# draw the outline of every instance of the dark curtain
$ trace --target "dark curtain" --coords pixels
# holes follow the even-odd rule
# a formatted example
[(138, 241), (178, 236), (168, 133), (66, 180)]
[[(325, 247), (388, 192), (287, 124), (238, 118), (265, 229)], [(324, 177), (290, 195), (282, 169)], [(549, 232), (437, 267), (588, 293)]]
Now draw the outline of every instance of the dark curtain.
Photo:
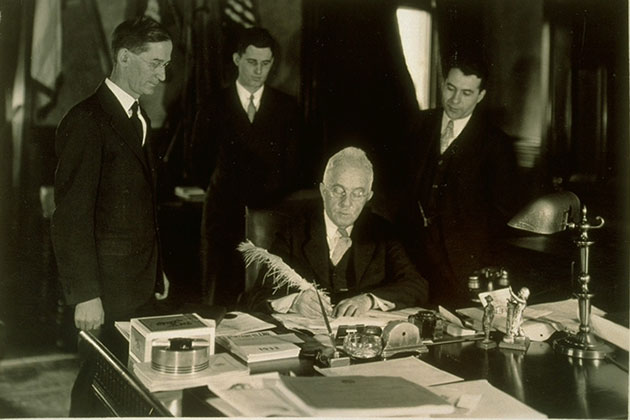
[(396, 19), (397, 2), (354, 0), (337, 1), (333, 0), (313, 0), (304, 2), (303, 57), (302, 73), (303, 103), (307, 119), (319, 141), (322, 157), (316, 175), (321, 179), (323, 168), (328, 157), (345, 146), (354, 145), (362, 148), (367, 152), (375, 167), (375, 192), (382, 193), (390, 186), (395, 185), (403, 174), (398, 172), (403, 132), (406, 124), (417, 109), (413, 85), (405, 65)]

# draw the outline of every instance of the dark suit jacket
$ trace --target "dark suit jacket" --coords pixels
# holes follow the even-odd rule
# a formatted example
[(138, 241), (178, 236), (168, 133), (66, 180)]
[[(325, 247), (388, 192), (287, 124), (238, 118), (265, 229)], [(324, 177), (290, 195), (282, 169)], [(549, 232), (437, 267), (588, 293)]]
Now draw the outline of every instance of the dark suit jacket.
[[(196, 158), (200, 185), (208, 185), (202, 216), (201, 239), (204, 297), (206, 302), (227, 305), (236, 301), (238, 295), (244, 291), (244, 273), (242, 260), (235, 248), (245, 237), (245, 207), (268, 207), (298, 187), (300, 176), (299, 170), (301, 158), (298, 151), (302, 133), (299, 110), (294, 100), (289, 96), (266, 85), (253, 123), (250, 122), (239, 100), (235, 84), (220, 92), (216, 98), (200, 108), (195, 125)], [(210, 169), (212, 175), (208, 178)]]
[[(467, 290), (467, 277), (475, 270), (500, 263), (492, 258), (492, 246), (505, 230), (506, 222), (517, 209), (523, 195), (511, 141), (504, 133), (490, 123), (481, 110), (475, 110), (467, 125), (441, 157), (438, 150), (443, 109), (435, 109), (420, 112), (410, 137), (415, 149), (410, 155), (412, 159), (410, 173), (415, 174), (400, 218), (410, 253), (421, 271), (430, 282), (433, 300), (466, 298)], [(423, 227), (419, 204), (423, 206), (428, 218), (435, 217), (429, 229)], [(434, 210), (429, 208), (429, 194), (432, 188), (437, 190)], [(432, 176), (438, 168), (443, 171), (443, 178), (437, 180)], [(434, 247), (436, 234), (443, 240), (439, 250)]]
[[(354, 265), (352, 272), (356, 278), (348, 279), (349, 292), (343, 298), (369, 292), (380, 298), (395, 303), (397, 308), (401, 308), (423, 304), (428, 299), (428, 286), (409, 259), (402, 245), (394, 236), (392, 226), (384, 219), (372, 213), (366, 207), (356, 222), (351, 233), (352, 245), (348, 252), (352, 253), (351, 261)], [(290, 228), (279, 234), (269, 251), (277, 255), (306, 280), (316, 283), (327, 290), (332, 290), (329, 275), (329, 254), (322, 206), (317, 206), (310, 211), (304, 212), (291, 219)], [(265, 273), (261, 273), (257, 287), (249, 295), (246, 300), (249, 307), (255, 310), (268, 310), (267, 299), (280, 297), (296, 291), (283, 289), (272, 295), (270, 280), (263, 280)]]
[[(127, 317), (134, 309), (150, 300), (155, 290), (156, 281), (161, 282), (155, 195), (155, 167), (150, 150), (145, 153), (130, 120), (115, 96), (103, 82), (95, 93), (72, 108), (59, 124), (56, 135), (56, 152), (59, 160), (55, 176), (55, 195), (56, 209), (52, 218), (52, 239), (58, 267), (60, 281), (68, 304), (75, 304), (101, 296), (107, 318)], [(143, 114), (145, 119), (150, 126), (149, 117)], [(147, 139), (145, 148), (151, 147)]]
[(234, 198), (250, 206), (266, 206), (276, 198), (294, 189), (302, 175), (299, 173), (301, 157), (299, 153), (303, 132), (300, 112), (293, 98), (269, 86), (265, 86), (260, 105), (253, 123), (249, 122), (247, 115), (238, 98), (236, 86), (233, 84), (219, 92), (216, 98), (201, 107), (196, 118), (194, 133), (195, 150), (194, 154), (195, 172), (199, 185), (208, 186), (211, 195), (226, 191)]

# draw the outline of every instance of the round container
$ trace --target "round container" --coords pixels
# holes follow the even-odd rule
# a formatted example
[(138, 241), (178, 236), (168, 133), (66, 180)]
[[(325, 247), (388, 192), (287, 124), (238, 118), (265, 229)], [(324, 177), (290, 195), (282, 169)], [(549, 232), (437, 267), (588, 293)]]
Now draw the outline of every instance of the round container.
[(383, 343), (381, 337), (381, 328), (377, 327), (366, 327), (363, 329), (349, 334), (344, 338), (343, 347), (344, 351), (352, 358), (359, 359), (372, 359), (381, 355), (383, 347)]
[(152, 353), (151, 368), (156, 371), (169, 374), (192, 374), (206, 369), (209, 365), (209, 345), (208, 341), (200, 339), (182, 338), (170, 338), (168, 346), (164, 345), (156, 345), (152, 347)]

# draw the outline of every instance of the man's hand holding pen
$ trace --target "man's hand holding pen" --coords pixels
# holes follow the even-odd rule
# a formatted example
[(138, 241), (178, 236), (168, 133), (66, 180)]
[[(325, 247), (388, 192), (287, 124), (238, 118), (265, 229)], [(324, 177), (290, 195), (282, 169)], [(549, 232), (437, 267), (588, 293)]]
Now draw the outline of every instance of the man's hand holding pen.
[[(370, 310), (373, 306), (373, 300), (369, 295), (365, 294), (358, 295), (341, 301), (333, 308), (328, 296), (322, 294), (322, 302), (327, 315), (335, 317), (344, 316), (359, 316)], [(316, 292), (310, 289), (300, 293), (293, 303), (292, 310), (306, 317), (314, 318), (318, 318), (322, 316), (321, 309)]]

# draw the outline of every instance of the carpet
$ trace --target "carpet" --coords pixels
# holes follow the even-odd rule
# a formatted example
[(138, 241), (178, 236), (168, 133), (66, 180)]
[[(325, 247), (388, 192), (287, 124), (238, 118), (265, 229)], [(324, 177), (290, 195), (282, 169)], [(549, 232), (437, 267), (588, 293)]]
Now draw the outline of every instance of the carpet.
[(60, 353), (41, 356), (0, 360), (0, 418), (15, 418), (68, 417), (71, 389), (79, 369), (79, 361), (76, 354), (68, 354)]

